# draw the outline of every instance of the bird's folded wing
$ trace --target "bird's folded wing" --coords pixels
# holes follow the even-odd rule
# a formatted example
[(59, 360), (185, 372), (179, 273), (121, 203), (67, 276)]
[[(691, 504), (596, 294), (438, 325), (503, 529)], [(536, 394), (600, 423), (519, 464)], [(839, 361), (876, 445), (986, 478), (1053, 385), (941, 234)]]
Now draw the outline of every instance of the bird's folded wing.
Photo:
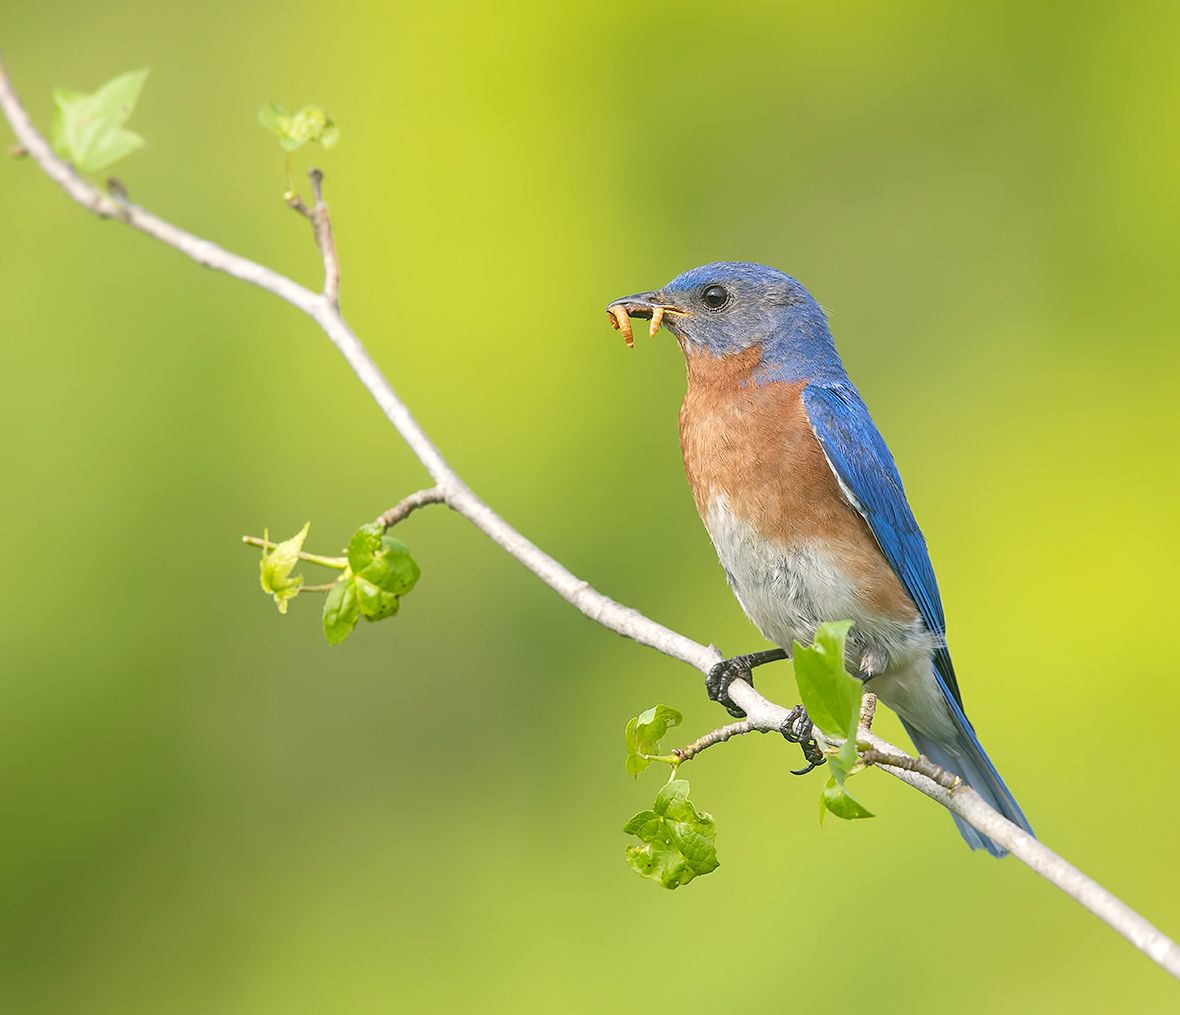
[(855, 387), (848, 382), (829, 385), (808, 384), (803, 391), (803, 399), (811, 425), (843, 492), (865, 519), (883, 553), (914, 602), (928, 629), (940, 638), (935, 654), (935, 668), (946, 690), (961, 706), (961, 698), (949, 654), (941, 637), (945, 634), (945, 620), (937, 583), (924, 538), (908, 504), (899, 474), (890, 452)]

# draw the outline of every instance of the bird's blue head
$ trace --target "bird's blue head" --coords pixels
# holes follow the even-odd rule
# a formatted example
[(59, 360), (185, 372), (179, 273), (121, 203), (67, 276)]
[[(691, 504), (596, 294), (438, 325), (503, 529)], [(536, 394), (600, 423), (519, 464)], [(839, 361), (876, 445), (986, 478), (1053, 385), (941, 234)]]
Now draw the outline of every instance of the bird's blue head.
[(689, 270), (658, 290), (620, 298), (606, 307), (613, 323), (630, 338), (629, 317), (652, 318), (652, 335), (662, 323), (674, 334), (688, 358), (721, 357), (742, 353), (758, 345), (762, 356), (757, 371), (757, 380), (818, 380), (843, 378), (843, 370), (822, 308), (798, 281), (770, 267), (746, 262), (718, 262)]

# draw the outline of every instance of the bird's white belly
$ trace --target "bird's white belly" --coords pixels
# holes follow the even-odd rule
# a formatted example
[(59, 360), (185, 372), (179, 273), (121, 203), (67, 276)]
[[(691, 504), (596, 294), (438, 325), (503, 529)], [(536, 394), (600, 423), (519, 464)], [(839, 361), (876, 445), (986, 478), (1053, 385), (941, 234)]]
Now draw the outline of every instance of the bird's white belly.
[(817, 627), (825, 621), (852, 620), (848, 664), (850, 671), (873, 681), (872, 686), (886, 702), (906, 700), (905, 713), (919, 717), (919, 725), (943, 729), (948, 719), (931, 671), (931, 654), (937, 641), (919, 620), (897, 619), (872, 610), (857, 590), (856, 576), (845, 573), (835, 558), (817, 543), (783, 547), (759, 533), (747, 522), (734, 515), (723, 496), (714, 496), (710, 501), (705, 523), (733, 590), (748, 617), (767, 639), (789, 651), (796, 640), (805, 645), (812, 640)]

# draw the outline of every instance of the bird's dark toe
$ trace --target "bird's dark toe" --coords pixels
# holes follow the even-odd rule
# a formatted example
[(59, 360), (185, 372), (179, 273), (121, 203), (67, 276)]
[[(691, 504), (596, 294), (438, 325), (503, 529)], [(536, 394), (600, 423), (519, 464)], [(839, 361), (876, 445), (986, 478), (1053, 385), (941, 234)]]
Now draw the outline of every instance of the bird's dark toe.
[(731, 700), (728, 694), (728, 689), (733, 680), (741, 678), (753, 685), (753, 678), (749, 669), (736, 664), (741, 661), (737, 659), (728, 659), (718, 663), (711, 668), (705, 678), (706, 690), (710, 699), (719, 703), (735, 718), (746, 718), (746, 713)]

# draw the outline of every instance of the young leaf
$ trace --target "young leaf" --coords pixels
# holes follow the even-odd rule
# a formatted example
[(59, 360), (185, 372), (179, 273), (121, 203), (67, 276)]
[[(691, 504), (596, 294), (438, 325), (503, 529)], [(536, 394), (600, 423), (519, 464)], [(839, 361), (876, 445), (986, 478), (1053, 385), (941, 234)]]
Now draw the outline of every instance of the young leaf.
[[(280, 613), (285, 614), (290, 600), (298, 594), (304, 578), (290, 574), (298, 562), (300, 552), (309, 530), (309, 522), (299, 532), (289, 539), (278, 544), (269, 552), (263, 547), (260, 565), (260, 583), (263, 591), (273, 597)], [(264, 529), (264, 541), (268, 541), (268, 534)]]
[(846, 786), (833, 775), (829, 780), (823, 792), (820, 816), (822, 821), (825, 808), (838, 817), (847, 820), (853, 820), (874, 817), (873, 813), (866, 808), (847, 792)]
[(370, 524), (359, 529), (350, 540), (348, 551), (349, 566), (343, 573), (339, 582), (329, 593), (323, 611), (324, 634), (330, 644), (338, 644), (350, 634), (361, 616), (373, 622), (391, 616), (398, 611), (401, 597), (412, 589), (420, 577), (420, 570), (403, 542), (385, 533), (380, 525)]
[(56, 151), (71, 162), (80, 172), (91, 173), (104, 170), (143, 145), (143, 137), (122, 128), (135, 106), (148, 73), (148, 68), (126, 73), (109, 81), (94, 93), (84, 94), (58, 88), (54, 95), (56, 110), (53, 145)]
[(651, 763), (649, 756), (660, 755), (659, 742), (669, 729), (680, 724), (683, 716), (676, 710), (661, 704), (648, 709), (629, 721), (626, 728), (625, 739), (627, 749), (626, 770), (635, 777)]
[(640, 875), (660, 882), (665, 888), (674, 889), (716, 869), (719, 865), (714, 844), (716, 831), (714, 819), (708, 813), (698, 810), (688, 798), (690, 788), (688, 781), (680, 779), (665, 784), (658, 793), (652, 809), (638, 813), (625, 825), (623, 831), (639, 838), (640, 844), (626, 848), (627, 863)]
[(343, 641), (351, 632), (359, 619), (360, 613), (355, 582), (346, 573), (344, 577), (329, 591), (324, 606), (322, 615), (325, 638), (331, 646)]
[(258, 116), (260, 124), (277, 135), (284, 150), (294, 151), (306, 143), (320, 144), (325, 150), (333, 147), (339, 139), (339, 128), (331, 118), (320, 106), (308, 105), (290, 115), (282, 106), (268, 101), (260, 108)]
[(795, 642), (792, 654), (797, 685), (811, 721), (822, 730), (834, 736), (850, 737), (856, 730), (863, 687), (861, 683), (847, 672), (844, 659), (846, 638), (852, 622), (824, 623), (817, 629), (813, 646), (803, 646)]

